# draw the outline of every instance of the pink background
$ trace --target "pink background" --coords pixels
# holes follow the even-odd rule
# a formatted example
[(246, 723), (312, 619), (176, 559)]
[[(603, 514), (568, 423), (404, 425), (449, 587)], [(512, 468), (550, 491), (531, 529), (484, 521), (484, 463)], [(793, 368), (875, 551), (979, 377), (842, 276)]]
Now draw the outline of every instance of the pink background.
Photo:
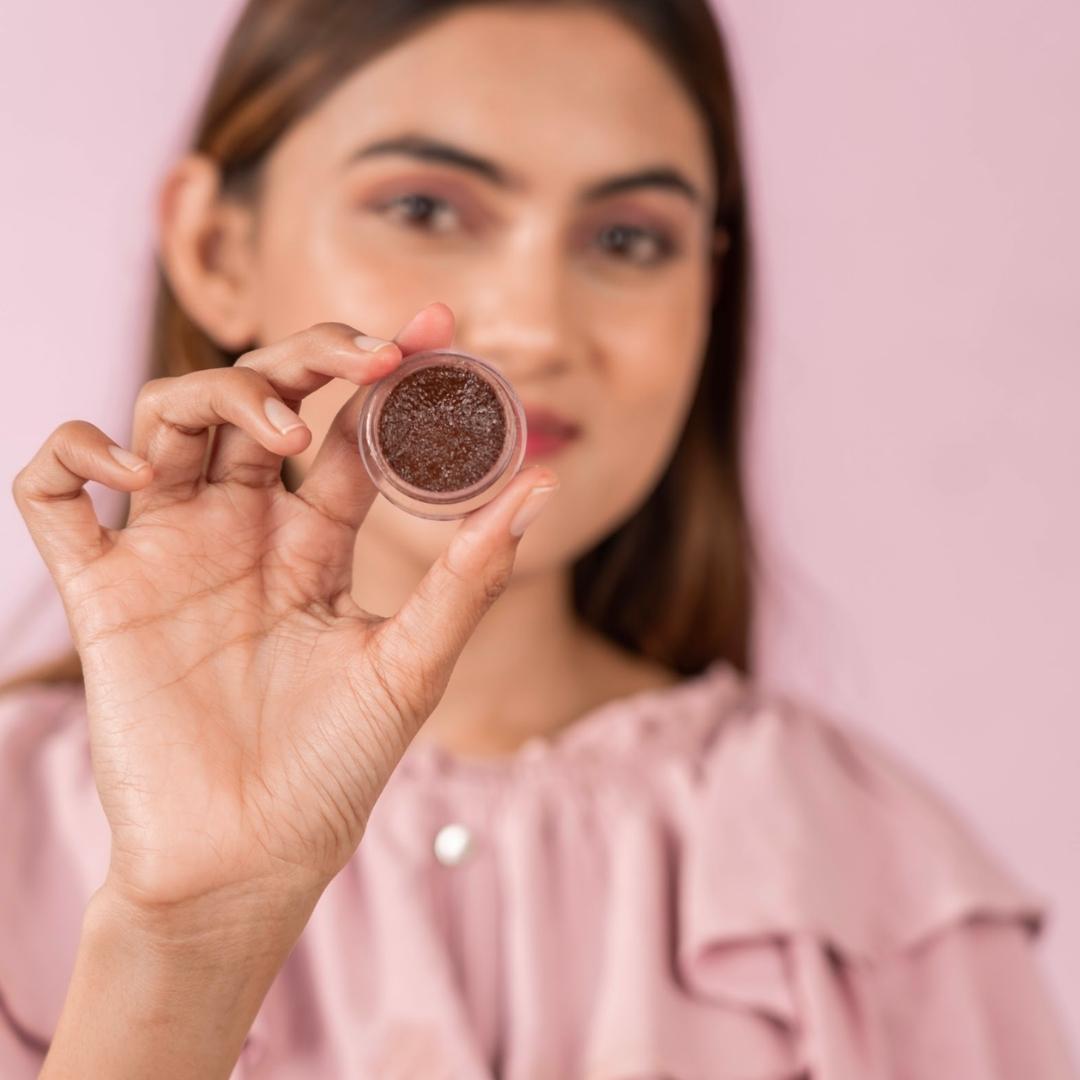
[[(770, 565), (758, 645), (764, 681), (806, 695), (848, 720), (873, 730), (937, 783), (998, 852), (1054, 905), (1040, 957), (1074, 1037), (1080, 1043), (1080, 511), (1078, 507), (1080, 344), (1080, 152), (1075, 111), (1080, 98), (1080, 9), (1073, 0), (918, 0), (869, 10), (853, 0), (804, 5), (790, 0), (723, 0), (742, 90), (761, 272), (755, 407), (752, 428), (752, 494)], [(108, 7), (11, 5), (0, 14), (0, 205), (4, 216), (0, 276), (10, 410), (2, 446), (6, 483), (64, 418), (85, 418), (127, 443), (151, 263), (152, 191), (182, 131), (231, 11), (219, 2), (194, 0), (183, 6), (112, 0)], [(2, 676), (67, 643), (64, 611), (10, 496), (0, 500)], [(101, 513), (110, 522), (118, 505), (102, 487), (89, 485)]]

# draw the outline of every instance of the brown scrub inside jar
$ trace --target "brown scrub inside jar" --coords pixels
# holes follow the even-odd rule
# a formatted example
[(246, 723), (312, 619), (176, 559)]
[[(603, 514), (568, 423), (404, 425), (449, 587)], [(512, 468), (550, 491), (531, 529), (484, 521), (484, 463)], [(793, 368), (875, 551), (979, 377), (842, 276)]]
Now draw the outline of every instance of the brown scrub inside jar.
[(524, 461), (527, 436), (525, 410), (512, 385), (495, 366), (478, 357), (450, 348), (413, 353), (397, 368), (372, 385), (357, 419), (358, 451), (372, 483), (391, 503), (417, 516), (443, 520), (462, 517), (495, 498), (511, 481)]
[(507, 435), (505, 410), (490, 382), (472, 371), (447, 365), (439, 365), (419, 369), (404, 377), (392, 388), (381, 408), (378, 423), (378, 439), (385, 462), (404, 482), (430, 492), (452, 492), (467, 488), (484, 478), (500, 459)]

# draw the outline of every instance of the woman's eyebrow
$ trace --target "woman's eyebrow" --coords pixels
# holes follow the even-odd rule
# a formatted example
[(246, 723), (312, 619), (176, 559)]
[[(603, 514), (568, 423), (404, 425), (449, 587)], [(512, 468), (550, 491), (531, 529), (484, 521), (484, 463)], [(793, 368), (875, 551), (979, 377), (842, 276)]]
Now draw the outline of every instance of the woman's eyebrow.
[[(526, 185), (493, 161), (443, 141), (422, 135), (408, 134), (378, 140), (354, 151), (346, 160), (346, 166), (358, 160), (386, 154), (403, 154), (423, 160), (436, 161), (469, 170), (489, 181), (508, 190), (522, 190)], [(646, 187), (658, 187), (684, 194), (692, 203), (702, 202), (701, 192), (683, 173), (674, 167), (663, 165), (613, 177), (587, 187), (581, 193), (581, 201), (590, 201), (631, 189)]]

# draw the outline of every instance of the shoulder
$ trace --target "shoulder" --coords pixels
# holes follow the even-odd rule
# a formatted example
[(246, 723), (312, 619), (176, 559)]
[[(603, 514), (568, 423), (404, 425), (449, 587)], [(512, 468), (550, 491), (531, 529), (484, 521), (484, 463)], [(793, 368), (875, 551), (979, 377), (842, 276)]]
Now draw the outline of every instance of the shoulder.
[(9, 822), (13, 813), (33, 813), (35, 817), (47, 812), (52, 798), (67, 789), (87, 788), (92, 782), (84, 689), (81, 684), (65, 682), (56, 684), (28, 684), (0, 693), (0, 800), (4, 801), (0, 820)]
[[(42, 722), (53, 728), (68, 713), (73, 705), (84, 699), (83, 684), (71, 681), (54, 683), (23, 683), (0, 691), (0, 737), (7, 746), (11, 739), (19, 737), (21, 731), (23, 739), (29, 738), (26, 731), (41, 730)], [(34, 728), (26, 727), (32, 723)]]
[(880, 959), (913, 946), (942, 929), (977, 916), (1013, 919), (1034, 937), (1047, 921), (1047, 898), (1024, 883), (965, 814), (910, 763), (876, 737), (802, 698), (763, 689), (733, 672), (733, 690), (718, 699), (700, 745), (699, 822), (691, 826), (697, 848), (713, 894), (734, 926), (758, 923), (779, 931), (815, 933), (852, 961)]
[(78, 941), (83, 910), (90, 896), (104, 878), (108, 863), (109, 831), (94, 783), (86, 724), (85, 698), (81, 684), (30, 684), (0, 694), (0, 889), (0, 908), (5, 912), (0, 928), (0, 998), (22, 1029), (43, 1038), (52, 1030), (60, 1009)]
[[(0, 693), (0, 800), (5, 801), (0, 819), (9, 819), (12, 812), (31, 810), (31, 804), (44, 798), (50, 786), (56, 786), (63, 778), (64, 769), (89, 776), (89, 745), (85, 722), (85, 695), (81, 684), (64, 682), (56, 684), (37, 683), (20, 686)], [(45, 808), (39, 804), (35, 808), (39, 812)]]
[(686, 762), (687, 788), (675, 873), (677, 964), (685, 983), (701, 996), (742, 1003), (804, 1034), (802, 1048), (836, 1076), (933, 1075), (1072, 1075), (1031, 945), (1047, 923), (1049, 900), (1022, 880), (960, 809), (885, 742), (805, 699), (769, 691), (734, 673), (707, 694), (694, 694), (701, 738)]

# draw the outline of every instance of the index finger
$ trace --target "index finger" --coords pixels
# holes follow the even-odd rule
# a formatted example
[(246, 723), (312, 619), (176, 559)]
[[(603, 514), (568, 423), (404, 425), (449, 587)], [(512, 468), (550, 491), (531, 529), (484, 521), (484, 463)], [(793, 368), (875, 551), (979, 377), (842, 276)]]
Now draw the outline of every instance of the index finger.
[[(347, 523), (354, 531), (359, 528), (376, 495), (376, 490), (363, 464), (357, 445), (357, 427), (360, 409), (369, 389), (365, 386), (352, 395), (337, 413), (307, 473), (295, 494), (329, 518)], [(454, 312), (444, 303), (436, 302), (425, 306), (394, 338), (406, 356), (421, 350), (448, 347), (452, 342), (455, 326)]]
[(402, 355), (400, 347), (394, 342), (364, 334), (361, 330), (342, 322), (321, 322), (268, 345), (253, 349), (241, 355), (235, 362), (234, 367), (252, 367), (271, 381), (284, 399), (296, 401), (316, 390), (336, 376), (357, 381), (379, 377), (395, 367)]

